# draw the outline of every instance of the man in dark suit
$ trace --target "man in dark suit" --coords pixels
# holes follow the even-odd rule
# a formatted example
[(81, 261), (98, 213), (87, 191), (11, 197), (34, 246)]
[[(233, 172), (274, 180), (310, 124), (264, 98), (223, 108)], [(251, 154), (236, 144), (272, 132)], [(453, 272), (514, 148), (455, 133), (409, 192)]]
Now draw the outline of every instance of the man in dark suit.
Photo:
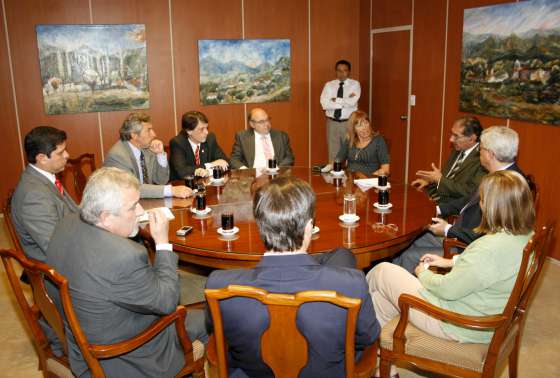
[[(480, 199), (478, 189), (471, 194), (437, 206), (436, 210), (438, 217), (432, 219), (433, 223), (428, 226), (429, 232), (426, 232), (416, 239), (410, 247), (393, 259), (393, 263), (403, 267), (413, 274), (420, 258), (427, 253), (443, 254), (442, 243), (442, 237), (456, 238), (467, 244), (469, 244), (483, 235), (473, 230), (480, 225), (482, 214), (479, 203)], [(518, 151), (519, 139), (517, 132), (504, 126), (494, 126), (482, 131), (480, 146), (480, 163), (490, 173), (501, 170), (513, 170), (523, 175), (523, 173), (516, 164), (515, 160)], [(453, 225), (443, 219), (451, 215), (459, 215)]]
[[(159, 209), (149, 212), (150, 231), (156, 245), (156, 252), (153, 264), (149, 262), (146, 248), (130, 239), (138, 230), (138, 218), (144, 211), (140, 204), (139, 182), (132, 174), (116, 168), (104, 167), (91, 175), (86, 186), (80, 208), (80, 214), (73, 214), (63, 219), (56, 228), (47, 252), (47, 263), (68, 279), (73, 306), (79, 322), (90, 344), (107, 344), (116, 343), (137, 335), (163, 316), (175, 311), (179, 298), (179, 281), (177, 273), (178, 257), (172, 250), (168, 237), (168, 221)], [(100, 360), (107, 377), (173, 377), (184, 365), (184, 354), (177, 337), (175, 326), (170, 326), (146, 343), (133, 351), (118, 357)], [(185, 326), (191, 341), (207, 342), (203, 310), (196, 310), (188, 312)], [(66, 327), (70, 363), (72, 371), (78, 377), (90, 376), (87, 365), (68, 327)], [(49, 290), (60, 309), (60, 302), (56, 290)]]
[(262, 108), (253, 108), (248, 117), (248, 121), (251, 128), (237, 133), (231, 156), (231, 165), (233, 169), (246, 168), (263, 168), (267, 167), (267, 160), (274, 157), (276, 159), (278, 166), (292, 166), (294, 163), (294, 156), (290, 144), (289, 138), (286, 132), (271, 129), (270, 117)]
[(163, 143), (159, 140), (155, 139), (156, 135), (151, 123), (151, 119), (146, 113), (136, 112), (128, 115), (120, 129), (120, 140), (111, 148), (104, 161), (104, 167), (115, 167), (132, 173), (141, 183), (140, 193), (142, 198), (158, 198), (171, 197), (186, 198), (192, 194), (190, 188), (183, 186), (176, 186), (166, 185), (169, 180), (169, 168), (166, 154), (164, 150)]
[(208, 120), (205, 114), (197, 111), (189, 111), (182, 116), (182, 131), (170, 141), (170, 159), (171, 179), (181, 179), (188, 175), (193, 175), (201, 177), (206, 177), (208, 173), (206, 168), (217, 166), (226, 171), (229, 165), (228, 159), (218, 144), (215, 135), (208, 131)]
[(74, 201), (64, 189), (56, 174), (63, 171), (69, 156), (66, 150), (66, 133), (53, 127), (45, 126), (39, 126), (30, 131), (25, 137), (24, 146), (28, 162), (29, 163), (20, 178), (12, 198), (12, 211), (11, 215), (15, 229), (25, 254), (31, 258), (44, 262), (46, 258), (45, 254), (55, 227), (65, 215), (78, 211), (78, 207)]
[[(207, 282), (207, 288), (222, 288), (231, 284), (255, 286), (274, 293), (294, 293), (307, 290), (334, 290), (346, 296), (362, 299), (356, 327), (355, 342), (358, 353), (377, 339), (380, 331), (363, 272), (352, 268), (331, 265), (329, 261), (321, 264), (306, 253), (311, 240), (315, 205), (315, 196), (310, 186), (302, 180), (290, 176), (278, 178), (259, 188), (255, 194), (253, 205), (254, 216), (267, 251), (255, 269), (224, 270), (212, 272)], [(268, 323), (267, 310), (253, 299), (233, 298), (220, 302), (225, 334), (229, 348), (230, 377), (272, 377), (272, 371), (262, 362), (260, 350), (260, 338)], [(300, 377), (344, 377), (344, 356), (346, 312), (328, 304), (308, 303), (299, 310), (298, 327), (309, 343), (309, 363), (301, 370)]]
[(470, 195), (478, 186), (481, 179), (486, 173), (480, 162), (479, 143), (479, 139), (482, 132), (482, 127), (479, 121), (476, 117), (466, 117), (456, 120), (452, 127), (450, 141), (455, 148), (442, 171), (432, 163), (432, 171), (427, 171), (421, 170), (416, 173), (420, 178), (413, 181), (411, 185), (420, 189), (425, 188), (428, 194), (439, 204), (445, 203), (454, 199)]

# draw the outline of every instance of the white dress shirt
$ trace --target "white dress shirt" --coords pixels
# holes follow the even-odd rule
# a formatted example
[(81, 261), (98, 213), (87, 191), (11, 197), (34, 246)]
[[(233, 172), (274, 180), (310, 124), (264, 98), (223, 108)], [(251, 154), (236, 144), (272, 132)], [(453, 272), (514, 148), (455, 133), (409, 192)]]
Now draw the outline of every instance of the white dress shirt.
[(265, 137), (267, 140), (271, 150), (271, 151), (274, 156), (274, 149), (271, 138), (269, 133), (265, 135), (259, 133), (255, 131), (254, 133), (255, 139), (255, 157), (254, 161), (253, 168), (268, 168), (268, 161), (265, 155), (262, 138)]
[[(360, 84), (358, 81), (351, 79), (345, 79), (343, 87), (343, 98), (337, 98), (337, 94), (339, 87), (340, 80), (333, 80), (326, 83), (321, 94), (320, 100), (322, 107), (325, 111), (326, 116), (330, 118), (334, 118), (334, 111), (337, 109), (341, 109), (341, 120), (345, 120), (349, 118), (352, 113), (358, 109), (357, 105), (361, 94), (361, 89)], [(332, 102), (332, 98), (336, 98), (336, 101)], [(352, 97), (350, 97), (351, 94), (356, 94)]]
[(55, 185), (56, 177), (55, 175), (51, 173), (41, 169), (36, 166), (32, 164), (29, 165), (34, 168), (34, 169), (45, 177), (54, 185)]
[[(132, 151), (136, 161), (138, 169), (139, 175), (139, 180), (143, 185), (144, 179), (142, 169), (140, 161), (141, 150), (131, 143), (129, 141), (128, 144)], [(160, 154), (156, 154), (157, 161), (160, 166), (165, 168), (167, 165), (167, 157), (165, 151)], [(172, 195), (171, 185), (164, 185), (164, 197), (171, 197)]]

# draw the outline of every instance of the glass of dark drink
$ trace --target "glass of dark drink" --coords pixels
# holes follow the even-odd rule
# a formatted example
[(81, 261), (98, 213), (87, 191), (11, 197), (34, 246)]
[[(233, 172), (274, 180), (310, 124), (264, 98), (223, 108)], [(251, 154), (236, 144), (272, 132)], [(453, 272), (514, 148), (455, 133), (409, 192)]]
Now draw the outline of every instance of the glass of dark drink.
[(275, 158), (270, 158), (272, 159), (268, 159), (268, 168), (271, 169), (276, 169), (277, 167), (277, 162)]
[(199, 191), (196, 196), (196, 207), (197, 211), (204, 211), (206, 208), (206, 199), (205, 192), (203, 191), (201, 192)]
[(192, 189), (195, 189), (195, 180), (194, 176), (190, 175), (184, 177), (185, 185), (186, 186)]
[(217, 166), (213, 168), (213, 178), (217, 180), (222, 178), (223, 176), (223, 171), (221, 167)]
[(340, 172), (342, 169), (342, 165), (341, 161), (337, 160), (335, 160), (333, 164), (333, 171), (336, 172)]
[(389, 191), (387, 190), (379, 190), (378, 195), (378, 204), (381, 206), (385, 206), (389, 204)]
[(386, 187), (388, 183), (388, 179), (386, 175), (379, 175), (378, 178), (378, 186), (381, 187)]
[(221, 218), (221, 227), (223, 231), (229, 231), (233, 230), (234, 226), (234, 217), (233, 213), (229, 212), (225, 212), (227, 213), (222, 213)]

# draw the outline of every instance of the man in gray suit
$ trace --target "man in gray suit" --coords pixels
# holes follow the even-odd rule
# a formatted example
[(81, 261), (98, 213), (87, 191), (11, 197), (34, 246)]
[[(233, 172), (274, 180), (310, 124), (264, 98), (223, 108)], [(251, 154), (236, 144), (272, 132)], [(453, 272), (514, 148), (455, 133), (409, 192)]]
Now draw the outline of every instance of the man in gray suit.
[(66, 150), (66, 133), (53, 127), (45, 126), (39, 126), (30, 131), (25, 137), (24, 146), (28, 162), (29, 163), (20, 178), (12, 198), (12, 211), (11, 215), (15, 229), (25, 254), (31, 258), (44, 262), (46, 258), (45, 254), (55, 227), (65, 215), (78, 211), (77, 205), (64, 189), (55, 174), (64, 170), (69, 155)]
[(271, 129), (270, 119), (266, 111), (260, 108), (253, 108), (250, 113), (248, 119), (251, 129), (241, 131), (236, 134), (235, 141), (231, 156), (231, 167), (234, 169), (257, 168), (263, 168), (267, 167), (268, 159), (275, 157), (278, 166), (292, 166), (294, 163), (294, 156), (290, 144), (289, 138), (286, 132)]
[(191, 189), (185, 186), (176, 186), (166, 185), (169, 180), (169, 167), (166, 154), (161, 141), (157, 139), (149, 116), (145, 113), (137, 112), (128, 115), (120, 129), (120, 139), (110, 150), (104, 161), (104, 167), (116, 167), (131, 173), (141, 182), (140, 198), (156, 198), (171, 197), (186, 198), (192, 194)]
[[(73, 214), (63, 219), (56, 228), (47, 253), (47, 262), (68, 279), (71, 297), (77, 317), (89, 343), (98, 344), (107, 344), (119, 342), (139, 334), (162, 316), (174, 312), (179, 299), (178, 257), (172, 250), (168, 237), (168, 221), (159, 209), (149, 212), (150, 231), (156, 244), (155, 262), (150, 263), (146, 249), (128, 238), (138, 231), (138, 218), (144, 211), (140, 203), (139, 181), (131, 174), (115, 168), (102, 168), (89, 177), (80, 207), (80, 214)], [(147, 343), (127, 354), (114, 358), (101, 360), (101, 364), (107, 377), (173, 377), (184, 365), (184, 354), (177, 337), (175, 325), (171, 325)], [(207, 342), (203, 310), (194, 310), (188, 312), (185, 326), (191, 341)], [(67, 327), (70, 365), (73, 373), (79, 377), (90, 376), (87, 365)], [(60, 309), (60, 303), (56, 291), (50, 292)]]

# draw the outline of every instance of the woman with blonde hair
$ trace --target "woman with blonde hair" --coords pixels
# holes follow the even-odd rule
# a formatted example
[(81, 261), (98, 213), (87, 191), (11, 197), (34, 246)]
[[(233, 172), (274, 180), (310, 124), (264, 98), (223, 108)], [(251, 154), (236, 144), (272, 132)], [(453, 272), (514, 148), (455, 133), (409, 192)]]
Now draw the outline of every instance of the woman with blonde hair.
[(350, 171), (355, 172), (360, 172), (368, 176), (388, 175), (390, 171), (390, 158), (385, 140), (376, 130), (374, 130), (368, 116), (365, 112), (359, 110), (352, 113), (348, 122), (348, 135), (341, 145), (340, 149), (335, 159), (342, 162), (347, 161), (347, 166)]
[[(419, 297), (436, 306), (456, 313), (474, 316), (484, 316), (502, 313), (513, 289), (519, 270), (524, 248), (532, 235), (535, 222), (535, 212), (532, 195), (525, 178), (515, 171), (504, 170), (491, 173), (484, 177), (479, 187), (482, 216), (481, 224), (475, 231), (486, 234), (470, 244), (461, 254), (449, 260), (434, 254), (424, 254), (415, 271), (417, 278), (401, 267), (390, 263), (382, 263), (373, 268), (366, 276), (374, 304), (376, 316), (382, 327), (399, 314), (398, 298), (404, 293)], [(435, 319), (414, 309), (410, 314), (410, 320), (417, 328), (436, 337), (468, 343), (489, 343), (493, 335), (493, 331), (468, 329)], [(435, 273), (425, 267), (425, 263), (436, 267), (451, 268), (450, 272), (444, 275)]]

